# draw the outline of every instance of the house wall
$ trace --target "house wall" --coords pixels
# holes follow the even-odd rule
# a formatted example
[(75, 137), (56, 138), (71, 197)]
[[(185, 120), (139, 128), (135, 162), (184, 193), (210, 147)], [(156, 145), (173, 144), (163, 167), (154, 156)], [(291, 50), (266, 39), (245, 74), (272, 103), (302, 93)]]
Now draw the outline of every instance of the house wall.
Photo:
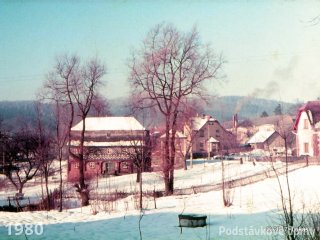
[(208, 152), (208, 147), (211, 148), (208, 144), (207, 142), (210, 137), (212, 137), (219, 141), (219, 150), (226, 151), (231, 149), (235, 147), (236, 145), (236, 137), (231, 133), (225, 130), (217, 121), (213, 121), (211, 126), (208, 121), (195, 135), (194, 139), (192, 143), (192, 152), (195, 153), (202, 153), (204, 154)]
[[(163, 169), (164, 149), (164, 139), (163, 139), (159, 137), (152, 140), (152, 150), (151, 159), (152, 159), (151, 163), (151, 167), (152, 171), (162, 171)], [(176, 150), (175, 161), (174, 168), (176, 169), (180, 169), (184, 167), (184, 163), (185, 143), (185, 139), (183, 138), (176, 138), (176, 142), (175, 146)]]
[[(296, 142), (297, 152), (298, 156), (304, 155), (315, 156), (314, 145), (314, 138), (318, 137), (316, 132), (315, 132), (310, 124), (308, 117), (306, 111), (302, 112), (297, 126)], [(306, 143), (308, 146), (308, 150), (307, 152), (305, 148)], [(307, 122), (307, 126), (305, 126), (305, 121)]]
[[(135, 171), (137, 170), (134, 166), (132, 156), (128, 153), (137, 146), (132, 145), (127, 147), (120, 146), (106, 147), (96, 147), (84, 148), (91, 153), (84, 157), (84, 169), (85, 179), (90, 179), (94, 177), (108, 174), (113, 175), (120, 175), (137, 172)], [(134, 131), (134, 135), (132, 131), (100, 131), (98, 132), (87, 132), (85, 136), (85, 141), (108, 142), (112, 142), (122, 140), (128, 140), (141, 139), (145, 131)], [(79, 161), (70, 155), (68, 163), (68, 181), (77, 181), (79, 177)], [(151, 167), (151, 163), (149, 160), (145, 165), (145, 170), (149, 171)], [(78, 132), (73, 132), (72, 135), (73, 139), (78, 139)], [(106, 171), (106, 167), (109, 162), (109, 166), (113, 166), (112, 171)], [(78, 146), (72, 146), (71, 150), (76, 153)]]
[[(121, 175), (135, 173), (137, 169), (133, 165), (132, 161), (126, 160), (119, 161), (115, 159), (116, 160), (98, 160), (92, 161), (88, 160), (84, 162), (84, 169), (85, 179), (90, 179), (94, 178), (98, 176), (117, 175)], [(74, 159), (68, 161), (68, 181), (73, 182), (78, 180), (79, 178), (79, 161), (78, 161)], [(112, 170), (107, 171), (106, 167), (106, 164), (112, 164), (113, 166)]]
[(275, 154), (276, 153), (281, 149), (285, 147), (285, 142), (283, 138), (281, 137), (279, 133), (276, 132), (266, 141), (265, 146), (265, 150), (268, 151), (269, 151)]

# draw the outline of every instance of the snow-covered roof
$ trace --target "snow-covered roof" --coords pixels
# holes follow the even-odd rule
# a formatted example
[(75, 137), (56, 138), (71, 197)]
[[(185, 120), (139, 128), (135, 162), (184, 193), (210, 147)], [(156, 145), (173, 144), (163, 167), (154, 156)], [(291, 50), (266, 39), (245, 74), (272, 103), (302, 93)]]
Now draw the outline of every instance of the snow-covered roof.
[(247, 143), (250, 144), (258, 143), (262, 143), (264, 142), (276, 132), (273, 130), (270, 131), (259, 131), (252, 136)]
[[(84, 146), (88, 147), (129, 147), (142, 146), (143, 144), (143, 142), (141, 141), (136, 140), (132, 141), (121, 141), (105, 142), (87, 141), (84, 142)], [(80, 141), (76, 141), (74, 140), (72, 141), (71, 142), (71, 146), (78, 146), (80, 145)]]
[(192, 120), (192, 124), (193, 130), (199, 131), (197, 130), (200, 130), (208, 121), (212, 122), (217, 120), (216, 119), (209, 116), (204, 116), (202, 117), (193, 117)]
[[(177, 131), (175, 135), (177, 139), (178, 138), (186, 138), (186, 137), (182, 132), (178, 131)], [(159, 137), (161, 138), (165, 138), (165, 134), (164, 134)], [(172, 130), (170, 130), (170, 136), (172, 134)]]
[(210, 137), (208, 141), (210, 142), (208, 143), (219, 143), (219, 141), (213, 137)]
[[(140, 130), (145, 130), (145, 129), (135, 118), (131, 116), (132, 117), (87, 117), (85, 121), (86, 127), (86, 131), (94, 131), (113, 130), (125, 130), (129, 131)], [(82, 129), (82, 120), (71, 129), (73, 131), (81, 131)]]

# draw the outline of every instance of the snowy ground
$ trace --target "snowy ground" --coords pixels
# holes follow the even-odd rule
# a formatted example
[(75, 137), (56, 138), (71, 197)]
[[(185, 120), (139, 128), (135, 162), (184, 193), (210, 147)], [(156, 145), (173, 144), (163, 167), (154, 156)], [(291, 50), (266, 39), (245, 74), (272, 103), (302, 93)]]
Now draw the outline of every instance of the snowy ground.
[[(145, 199), (144, 207), (146, 208), (141, 223), (142, 239), (272, 239), (265, 230), (268, 226), (276, 227), (278, 217), (277, 213), (280, 206), (280, 199), (277, 180), (272, 178), (257, 183), (237, 188), (233, 193), (234, 197), (233, 206), (227, 208), (223, 206), (221, 191), (215, 191), (190, 195), (165, 197), (156, 199), (157, 209), (154, 209), (154, 203), (152, 199)], [(0, 212), (0, 239), (26, 239), (25, 235), (17, 235), (23, 226), (28, 239), (140, 239), (138, 224), (140, 213), (135, 208), (133, 196), (117, 201), (113, 207), (113, 211), (103, 211), (103, 204), (97, 202), (88, 207), (71, 209), (61, 213), (54, 211), (11, 213)], [(318, 186), (320, 178), (320, 166), (312, 166), (291, 172), (289, 176), (294, 195), (295, 208), (301, 211), (302, 205), (313, 206), (319, 203), (320, 190)], [(213, 162), (205, 166), (201, 164), (195, 165), (192, 170), (184, 171), (177, 171), (175, 185), (185, 187), (198, 184), (211, 183), (215, 180), (215, 175), (221, 176), (219, 172), (219, 163)], [(181, 233), (178, 223), (178, 214), (183, 213), (207, 214), (209, 226), (202, 228), (183, 229)], [(253, 171), (265, 171), (268, 166), (264, 163), (253, 166), (251, 162), (241, 166), (234, 163), (230, 163), (228, 175), (233, 176), (248, 174)], [(150, 187), (162, 188), (162, 184), (156, 180), (161, 180), (161, 176), (154, 174), (144, 174), (145, 180), (151, 182)], [(119, 188), (124, 187), (133, 180), (134, 183), (135, 175), (115, 178), (110, 182), (118, 180)], [(246, 233), (252, 236), (235, 236), (231, 234), (242, 233)], [(99, 188), (103, 186), (103, 181), (98, 183)], [(91, 214), (95, 209), (98, 214)], [(30, 194), (28, 189), (25, 194)]]
[[(221, 182), (221, 160), (193, 160), (193, 167), (186, 171), (182, 169), (175, 171), (175, 179), (174, 183), (175, 189), (181, 189), (210, 184), (216, 184)], [(138, 192), (139, 185), (136, 181), (136, 174), (131, 174), (122, 176), (104, 178), (100, 178), (97, 180), (92, 180), (89, 184), (93, 194), (104, 194), (110, 192), (121, 192), (134, 193)], [(226, 180), (235, 180), (246, 176), (250, 176), (265, 172), (272, 171), (271, 163), (267, 162), (256, 162), (255, 166), (252, 162), (244, 162), (244, 164), (240, 164), (238, 160), (233, 160), (231, 161), (224, 161), (225, 169), (225, 176)], [(143, 173), (143, 191), (151, 191), (156, 190), (164, 191), (164, 186), (161, 172)], [(42, 190), (39, 186), (40, 182), (40, 177), (37, 177), (26, 184), (26, 186), (24, 190), (25, 202), (36, 202), (42, 195)], [(8, 196), (13, 197), (17, 191), (9, 184), (6, 188), (0, 191), (0, 205), (8, 205)], [(66, 181), (67, 174), (64, 171), (63, 175), (65, 180), (64, 185), (68, 196), (77, 196), (74, 190), (73, 184)], [(59, 176), (57, 171), (55, 176), (50, 177), (50, 183), (49, 187), (51, 191), (59, 187)], [(273, 164), (277, 168), (283, 167), (285, 163), (277, 162)], [(68, 169), (65, 165), (62, 169)], [(59, 164), (55, 161), (55, 165)]]

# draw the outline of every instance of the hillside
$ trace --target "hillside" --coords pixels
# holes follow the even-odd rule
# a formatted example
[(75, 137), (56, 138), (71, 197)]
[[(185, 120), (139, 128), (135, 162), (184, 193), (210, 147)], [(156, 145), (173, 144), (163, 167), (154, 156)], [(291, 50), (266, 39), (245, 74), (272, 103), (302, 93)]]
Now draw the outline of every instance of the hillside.
[(267, 112), (269, 116), (274, 115), (274, 111), (279, 103), (282, 107), (282, 111), (284, 114), (295, 115), (297, 108), (303, 103), (296, 104), (280, 101), (270, 100), (266, 99), (254, 98), (235, 96), (224, 96), (212, 99), (205, 109), (205, 112), (213, 116), (222, 122), (228, 121), (232, 120), (232, 116), (237, 113), (240, 119), (255, 118), (261, 116), (262, 112)]
[[(279, 103), (283, 108), (283, 113), (295, 115), (297, 108), (302, 104), (296, 104), (272, 100), (253, 98), (234, 96), (224, 96), (222, 97), (212, 98), (207, 106), (204, 107), (204, 114), (210, 114), (222, 122), (231, 120), (234, 114), (238, 112), (239, 119), (254, 118), (259, 117), (263, 111), (267, 112), (269, 116), (274, 114), (274, 110)], [(35, 111), (35, 106), (33, 101), (0, 101), (0, 118), (7, 127), (15, 129), (18, 126), (23, 123), (30, 123), (34, 122), (36, 114)], [(109, 99), (109, 104), (111, 115), (118, 116), (129, 115), (130, 111), (127, 100), (126, 98)], [(48, 103), (46, 106), (46, 114), (47, 122), (50, 122), (51, 111), (51, 107)]]

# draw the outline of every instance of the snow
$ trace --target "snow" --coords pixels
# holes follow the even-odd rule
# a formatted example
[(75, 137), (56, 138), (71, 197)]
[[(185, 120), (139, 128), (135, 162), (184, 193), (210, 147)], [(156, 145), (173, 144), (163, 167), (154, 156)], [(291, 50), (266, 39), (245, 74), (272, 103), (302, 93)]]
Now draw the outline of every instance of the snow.
[[(277, 226), (277, 220), (279, 216), (280, 200), (278, 183), (276, 178), (268, 178), (263, 181), (233, 189), (234, 198), (232, 207), (224, 207), (222, 201), (222, 194), (220, 190), (188, 195), (179, 195), (157, 198), (157, 209), (155, 209), (153, 199), (149, 197), (144, 197), (144, 210), (141, 222), (142, 239), (267, 239), (271, 238), (266, 232), (266, 226)], [(92, 201), (91, 206), (66, 210), (60, 213), (54, 210), (49, 212), (45, 211), (13, 213), (0, 212), (0, 239), (25, 239), (25, 236), (8, 236), (8, 227), (4, 227), (11, 224), (13, 234), (15, 233), (13, 225), (18, 224), (43, 224), (43, 233), (39, 236), (34, 234), (27, 239), (140, 239), (138, 225), (140, 213), (136, 208), (133, 195), (117, 201), (111, 211), (103, 211), (103, 203)], [(295, 209), (300, 210), (304, 207), (319, 204), (320, 189), (318, 187), (320, 166), (309, 166), (289, 173), (289, 179), (293, 193)], [(220, 162), (211, 162), (195, 161), (193, 168), (187, 171), (179, 170), (175, 172), (175, 186), (180, 188), (195, 185), (210, 183), (217, 181), (221, 176)], [(255, 167), (250, 161), (240, 165), (238, 161), (225, 161), (226, 167), (226, 176), (234, 178), (240, 175), (248, 175), (267, 170), (271, 166), (266, 163), (257, 162)], [(182, 228), (182, 234), (178, 224), (178, 217), (180, 213), (204, 214), (208, 216), (208, 226), (203, 228)], [(134, 184), (135, 175), (120, 176), (101, 180), (98, 191), (102, 191), (104, 182), (108, 182), (121, 189), (126, 189), (128, 184)], [(160, 173), (143, 173), (144, 188), (163, 188)], [(245, 229), (249, 230), (262, 231), (259, 236), (239, 236), (229, 235), (230, 231), (237, 233)], [(32, 192), (35, 187), (29, 186), (26, 193)], [(280, 176), (280, 182), (284, 184), (284, 176)], [(277, 167), (281, 167), (283, 163), (277, 162)], [(93, 214), (93, 210), (97, 210), (97, 214)], [(0, 193), (5, 195), (5, 190)]]
[(195, 117), (191, 118), (192, 126), (193, 130), (196, 130), (197, 131), (201, 129), (208, 121), (211, 122), (217, 121), (216, 119), (211, 117), (212, 116), (204, 116), (200, 117)]
[(210, 137), (208, 141), (210, 143), (219, 143), (219, 141), (213, 137)]
[[(107, 131), (111, 130), (118, 131), (122, 130), (129, 131), (141, 130), (145, 130), (145, 128), (133, 117), (87, 117), (85, 121), (87, 131)], [(81, 131), (82, 129), (82, 120), (71, 129), (73, 131)]]
[[(174, 185), (176, 189), (182, 189), (211, 184), (217, 184), (221, 182), (221, 164), (220, 160), (216, 161), (210, 160), (193, 160), (193, 168), (191, 168), (187, 171), (181, 169), (175, 171), (175, 178)], [(244, 177), (272, 171), (272, 167), (269, 162), (256, 162), (255, 165), (251, 162), (246, 162), (243, 164), (239, 164), (239, 161), (232, 160), (230, 161), (224, 161), (226, 178), (236, 180)], [(136, 175), (134, 174), (100, 179), (98, 183), (98, 190), (103, 192), (106, 188), (110, 191), (132, 192), (136, 192), (139, 186), (136, 182)], [(164, 186), (162, 176), (162, 172), (143, 173), (143, 187), (145, 191), (153, 191), (154, 189), (158, 191), (164, 191)], [(284, 166), (283, 162), (277, 162), (273, 165), (277, 168)], [(92, 186), (96, 187), (97, 182), (94, 179), (91, 184)]]
[(259, 131), (252, 136), (247, 143), (250, 144), (258, 143), (262, 143), (264, 142), (276, 132), (273, 130), (265, 131), (267, 130), (261, 130)]
[[(186, 138), (186, 136), (183, 132), (179, 131), (176, 131), (175, 137), (178, 138)], [(162, 138), (162, 139), (166, 137), (166, 134), (164, 134), (159, 137)], [(169, 134), (172, 135), (172, 130), (171, 131), (170, 129)]]
[[(138, 146), (142, 146), (144, 142), (136, 140), (128, 141), (121, 140), (121, 141), (104, 142), (90, 141), (86, 141), (84, 142), (84, 146), (107, 147), (129, 146), (130, 147)], [(78, 146), (80, 145), (80, 141), (72, 140), (71, 143), (72, 146)]]

